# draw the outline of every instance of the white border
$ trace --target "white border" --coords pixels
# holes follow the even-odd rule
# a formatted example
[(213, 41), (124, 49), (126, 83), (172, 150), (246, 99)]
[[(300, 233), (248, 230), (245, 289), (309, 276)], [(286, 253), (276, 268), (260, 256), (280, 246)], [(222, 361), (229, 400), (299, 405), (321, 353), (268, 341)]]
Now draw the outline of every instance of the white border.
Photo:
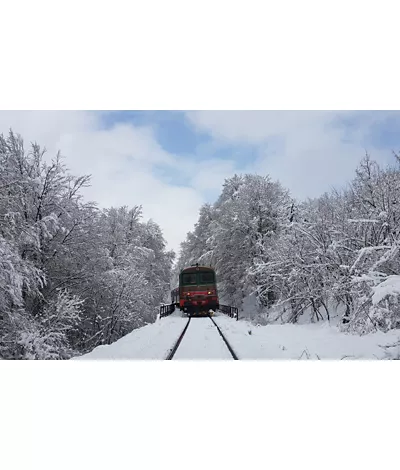
[(1, 366), (2, 382), (0, 397), (3, 405), (1, 430), (2, 454), (2, 468), (24, 468), (46, 470), (132, 468), (170, 470), (216, 468), (306, 468), (311, 470), (346, 468), (384, 468), (397, 460), (397, 425), (399, 413), (395, 396), (398, 384), (397, 363), (393, 361), (360, 362), (332, 361), (301, 362), (279, 361), (221, 362), (217, 361), (147, 362), (102, 361), (94, 362), (6, 362)]
[(2, 6), (2, 25), (0, 36), (2, 46), (1, 109), (77, 109), (94, 110), (123, 109), (333, 109), (400, 109), (400, 97), (398, 90), (398, 2), (391, 0), (372, 1), (340, 0), (329, 2), (314, 0), (247, 1), (205, 0), (201, 2), (149, 0), (145, 2), (116, 0), (112, 2), (71, 0), (63, 3), (47, 0), (27, 1), (15, 0)]

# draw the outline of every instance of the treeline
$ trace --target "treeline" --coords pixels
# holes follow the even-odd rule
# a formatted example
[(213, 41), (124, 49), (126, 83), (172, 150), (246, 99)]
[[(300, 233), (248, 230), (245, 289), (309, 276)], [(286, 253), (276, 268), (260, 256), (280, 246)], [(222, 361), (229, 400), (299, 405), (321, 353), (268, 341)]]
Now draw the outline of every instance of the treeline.
[(334, 190), (315, 199), (304, 201), (295, 201), (282, 186), (268, 177), (253, 175), (235, 176), (226, 180), (219, 198), (214, 205), (207, 204), (202, 207), (198, 222), (183, 244), (177, 268), (197, 262), (214, 265), (219, 278), (220, 293), (226, 303), (242, 306), (243, 300), (251, 294), (255, 295), (262, 314), (256, 320), (290, 322), (296, 323), (302, 315), (307, 321), (326, 320), (339, 315), (342, 328), (363, 334), (378, 329), (385, 331), (400, 327), (400, 257), (399, 253), (400, 231), (400, 158), (395, 154), (393, 164), (383, 169), (367, 155), (359, 164), (352, 181), (342, 190)]
[(30, 151), (25, 153), (22, 138), (11, 131), (7, 137), (0, 135), (0, 357), (7, 359), (63, 359), (89, 351), (99, 345), (111, 343), (135, 329), (155, 320), (158, 307), (168, 293), (174, 254), (168, 251), (159, 226), (151, 221), (144, 224), (140, 207), (124, 207), (101, 210), (93, 203), (82, 201), (81, 190), (91, 181), (88, 176), (73, 177), (65, 167), (59, 153), (49, 164), (44, 161), (44, 151), (36, 144), (32, 144)]

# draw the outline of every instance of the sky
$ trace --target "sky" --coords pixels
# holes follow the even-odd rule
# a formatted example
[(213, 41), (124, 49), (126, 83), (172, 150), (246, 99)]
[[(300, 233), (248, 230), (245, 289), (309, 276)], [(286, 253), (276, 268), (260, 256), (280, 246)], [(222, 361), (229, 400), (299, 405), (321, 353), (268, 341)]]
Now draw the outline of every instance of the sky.
[(151, 218), (160, 225), (169, 248), (178, 251), (180, 244), (194, 227), (202, 204), (215, 201), (221, 191), (224, 180), (234, 175), (248, 172), (271, 176), (273, 180), (278, 180), (298, 199), (318, 196), (334, 187), (341, 187), (350, 181), (359, 162), (366, 152), (383, 165), (393, 161), (392, 152), (400, 150), (400, 112), (394, 111), (96, 111), (0, 111), (0, 133), (6, 134), (10, 128), (24, 138), (26, 150), (30, 142), (35, 141), (47, 150), (46, 158), (50, 159), (60, 150), (70, 171), (75, 175), (92, 174), (91, 186), (84, 193), (87, 200), (96, 201), (100, 207), (142, 205), (144, 220)]

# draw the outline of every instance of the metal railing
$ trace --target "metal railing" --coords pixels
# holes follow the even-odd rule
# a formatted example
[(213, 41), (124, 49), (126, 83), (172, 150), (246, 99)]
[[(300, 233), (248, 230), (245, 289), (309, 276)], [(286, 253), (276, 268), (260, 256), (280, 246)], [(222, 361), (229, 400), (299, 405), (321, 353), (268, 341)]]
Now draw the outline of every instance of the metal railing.
[(238, 319), (238, 308), (230, 306), (220, 304), (219, 306), (219, 310), (223, 313), (227, 315), (232, 318), (236, 318), (237, 321)]
[(167, 316), (174, 312), (175, 308), (175, 304), (168, 304), (166, 305), (161, 305), (160, 308), (160, 318), (166, 317)]

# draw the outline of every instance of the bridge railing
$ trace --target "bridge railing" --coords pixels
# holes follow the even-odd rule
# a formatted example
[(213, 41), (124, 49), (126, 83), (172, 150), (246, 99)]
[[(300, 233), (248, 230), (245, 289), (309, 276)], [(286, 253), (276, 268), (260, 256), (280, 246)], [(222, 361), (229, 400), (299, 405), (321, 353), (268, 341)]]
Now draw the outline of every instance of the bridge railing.
[(161, 305), (160, 308), (160, 318), (166, 317), (167, 316), (174, 312), (175, 308), (175, 304), (168, 304), (166, 305)]
[(220, 304), (219, 306), (219, 310), (223, 313), (227, 315), (232, 318), (236, 318), (237, 321), (238, 319), (238, 308), (236, 307), (229, 306)]

